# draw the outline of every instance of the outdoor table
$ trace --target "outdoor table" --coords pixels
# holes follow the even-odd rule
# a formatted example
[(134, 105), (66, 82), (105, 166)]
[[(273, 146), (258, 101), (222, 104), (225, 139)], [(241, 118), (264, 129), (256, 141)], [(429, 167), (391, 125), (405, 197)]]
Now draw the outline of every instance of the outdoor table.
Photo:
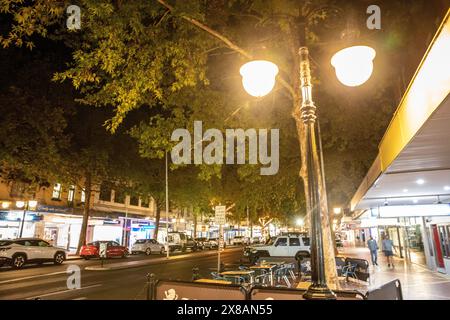
[(194, 281), (195, 282), (204, 283), (221, 284), (232, 284), (232, 282), (224, 280), (207, 279), (199, 279)]
[(233, 271), (226, 271), (219, 274), (221, 276), (227, 278), (232, 278), (236, 279), (241, 277), (250, 279), (250, 284), (253, 284), (254, 280), (254, 271), (252, 270), (237, 270)]
[(299, 282), (296, 288), (298, 289), (302, 289), (307, 290), (311, 284), (311, 282)]
[(271, 260), (273, 261), (267, 260), (261, 260), (260, 263), (260, 265), (269, 265), (280, 266), (286, 263), (285, 261), (281, 261)]
[(250, 269), (255, 270), (263, 270), (268, 272), (269, 274), (269, 281), (271, 286), (274, 286), (274, 277), (273, 273), (274, 269), (278, 266), (275, 264), (268, 264), (264, 265), (259, 265), (251, 266)]

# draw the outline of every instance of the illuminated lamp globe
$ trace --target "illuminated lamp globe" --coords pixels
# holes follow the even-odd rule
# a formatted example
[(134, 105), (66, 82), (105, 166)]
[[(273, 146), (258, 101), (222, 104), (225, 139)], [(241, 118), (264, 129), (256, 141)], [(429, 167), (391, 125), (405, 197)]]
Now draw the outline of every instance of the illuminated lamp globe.
[(331, 63), (335, 69), (338, 80), (343, 84), (347, 86), (354, 87), (364, 84), (370, 77), (373, 71), (373, 59), (375, 58), (376, 54), (375, 50), (367, 46), (352, 46), (339, 51), (331, 58)]
[(262, 97), (266, 95), (271, 92), (275, 85), (275, 80), (277, 75), (279, 71), (278, 67), (273, 63), (269, 61), (263, 60), (257, 60), (246, 63), (240, 69), (240, 73), (242, 76), (242, 81), (244, 88), (249, 95), (256, 97)]

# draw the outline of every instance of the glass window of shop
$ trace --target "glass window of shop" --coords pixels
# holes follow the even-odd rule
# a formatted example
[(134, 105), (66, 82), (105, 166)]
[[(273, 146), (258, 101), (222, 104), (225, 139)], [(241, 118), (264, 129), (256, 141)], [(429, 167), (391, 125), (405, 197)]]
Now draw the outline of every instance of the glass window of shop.
[(96, 225), (93, 230), (93, 241), (115, 241), (119, 243), (123, 242), (122, 241), (122, 236), (123, 230), (121, 226), (119, 225), (115, 226), (103, 225)]
[(52, 199), (55, 200), (59, 200), (61, 199), (62, 187), (60, 183), (56, 183), (53, 188), (52, 195)]

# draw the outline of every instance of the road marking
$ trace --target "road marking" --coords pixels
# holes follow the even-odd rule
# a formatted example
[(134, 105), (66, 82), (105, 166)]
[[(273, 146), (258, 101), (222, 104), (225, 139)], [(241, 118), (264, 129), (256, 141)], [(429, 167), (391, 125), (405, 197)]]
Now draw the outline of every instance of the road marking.
[(87, 297), (78, 297), (80, 298), (71, 299), (74, 300), (87, 300)]
[(37, 298), (45, 297), (55, 295), (61, 294), (69, 292), (79, 291), (80, 290), (103, 286), (103, 284), (97, 284), (95, 285), (87, 286), (77, 289), (70, 289), (53, 292), (45, 294), (38, 295), (31, 297), (26, 298), (26, 300), (33, 300)]
[(42, 277), (55, 275), (64, 274), (68, 272), (66, 271), (59, 271), (61, 272), (56, 272), (52, 273), (44, 274), (37, 275), (25, 277), (13, 279), (1, 281), (0, 280), (0, 284), (4, 284), (9, 283), (32, 279)]

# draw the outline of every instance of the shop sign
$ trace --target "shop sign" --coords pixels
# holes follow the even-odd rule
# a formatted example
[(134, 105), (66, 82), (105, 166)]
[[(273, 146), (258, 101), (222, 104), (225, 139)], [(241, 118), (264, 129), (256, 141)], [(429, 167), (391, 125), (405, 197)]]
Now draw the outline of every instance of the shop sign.
[(38, 205), (36, 211), (39, 211), (53, 213), (68, 213), (72, 212), (72, 208), (55, 206), (42, 205)]
[[(0, 212), (0, 220), (13, 221), (21, 221), (23, 216), (23, 211), (18, 212), (10, 211), (3, 211), (5, 212)], [(25, 217), (25, 221), (39, 221), (43, 220), (43, 216), (39, 214), (27, 212)]]

